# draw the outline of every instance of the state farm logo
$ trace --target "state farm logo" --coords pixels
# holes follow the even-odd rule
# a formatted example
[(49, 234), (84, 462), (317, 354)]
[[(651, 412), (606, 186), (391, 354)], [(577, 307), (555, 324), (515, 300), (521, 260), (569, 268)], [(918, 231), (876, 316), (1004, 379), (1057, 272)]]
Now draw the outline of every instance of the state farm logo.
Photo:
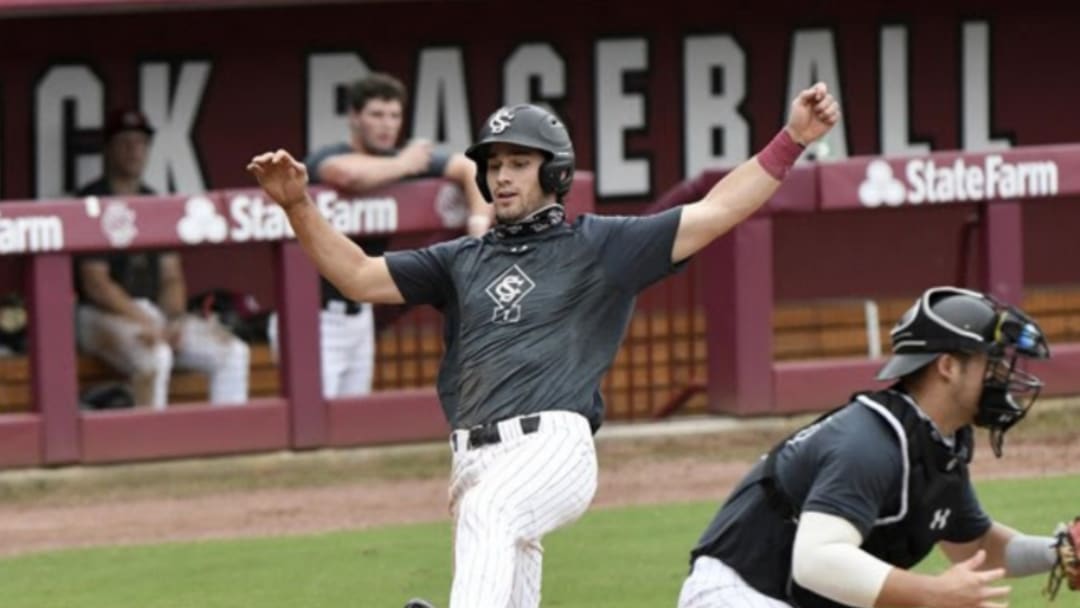
[(950, 164), (937, 165), (933, 159), (911, 159), (906, 162), (902, 176), (895, 176), (891, 165), (880, 158), (867, 164), (866, 178), (858, 187), (858, 199), (866, 207), (875, 208), (883, 205), (894, 207), (904, 204), (941, 203), (998, 199), (1016, 199), (1055, 196), (1059, 191), (1058, 166), (1052, 161), (1007, 162), (1001, 155), (987, 155), (981, 164), (975, 163), (970, 164), (960, 157)]
[(63, 250), (64, 246), (64, 228), (60, 218), (53, 216), (36, 216), (28, 215), (19, 217), (0, 217), (0, 254), (28, 253)]
[[(395, 232), (398, 227), (398, 201), (392, 197), (341, 199), (332, 191), (321, 191), (316, 196), (315, 202), (320, 212), (335, 229), (350, 234), (374, 234)], [(241, 194), (228, 199), (229, 216), (232, 226), (229, 232), (230, 241), (237, 242), (274, 240), (293, 238), (295, 234), (284, 211), (276, 204), (266, 201), (259, 195)]]
[(225, 218), (219, 214), (214, 203), (205, 197), (198, 196), (190, 199), (185, 203), (185, 216), (177, 223), (177, 233), (182, 242), (189, 244), (199, 244), (203, 242), (220, 243), (227, 237), (228, 227)]

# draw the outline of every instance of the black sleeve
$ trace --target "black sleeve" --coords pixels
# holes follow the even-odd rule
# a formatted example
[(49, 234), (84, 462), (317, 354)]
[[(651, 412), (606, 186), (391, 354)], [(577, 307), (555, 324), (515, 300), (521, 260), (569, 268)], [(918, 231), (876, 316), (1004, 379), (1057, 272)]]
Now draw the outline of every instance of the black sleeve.
[(983, 536), (992, 527), (992, 520), (982, 508), (972, 487), (969, 482), (965, 486), (959, 502), (956, 506), (956, 513), (950, 518), (946, 529), (942, 538), (946, 541), (960, 543), (970, 542)]
[(444, 177), (451, 155), (448, 153), (437, 150), (434, 150), (431, 155), (429, 166), (426, 171), (421, 177)]
[(683, 264), (674, 265), (671, 258), (675, 238), (681, 217), (682, 207), (676, 207), (657, 214), (645, 216), (588, 216), (583, 224), (586, 235), (595, 246), (606, 273), (620, 287), (635, 293), (678, 270)]
[(882, 511), (904, 482), (902, 456), (897, 438), (887, 429), (880, 427), (868, 428), (855, 432), (849, 427), (820, 434), (818, 438), (821, 447), (817, 461), (817, 472), (803, 504), (803, 511), (814, 511), (841, 517), (853, 525), (865, 539)]
[(429, 304), (439, 307), (444, 306), (453, 294), (451, 266), (458, 241), (454, 240), (419, 249), (386, 252), (385, 259), (391, 276), (405, 300), (408, 304)]
[(320, 165), (325, 161), (332, 157), (348, 153), (352, 150), (347, 143), (341, 143), (322, 147), (311, 153), (305, 158), (304, 163), (308, 172), (310, 184), (317, 184), (321, 182), (318, 171)]

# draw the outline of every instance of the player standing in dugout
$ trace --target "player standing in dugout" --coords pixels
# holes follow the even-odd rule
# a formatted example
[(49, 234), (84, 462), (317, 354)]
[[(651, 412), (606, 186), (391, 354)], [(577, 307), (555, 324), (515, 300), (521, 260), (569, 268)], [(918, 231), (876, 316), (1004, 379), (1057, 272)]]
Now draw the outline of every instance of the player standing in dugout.
[(477, 186), (495, 209), (496, 223), (482, 238), (464, 237), (422, 249), (392, 252), (374, 258), (328, 224), (308, 195), (306, 168), (283, 149), (258, 155), (247, 166), (269, 197), (284, 209), (303, 249), (329, 281), (348, 297), (357, 302), (431, 304), (444, 314), (446, 350), (438, 378), (438, 394), (451, 429), (452, 468), (449, 502), (455, 523), (451, 608), (540, 606), (542, 536), (581, 517), (598, 487), (594, 434), (603, 419), (599, 382), (612, 363), (632, 313), (636, 294), (677, 270), (687, 259), (755, 212), (774, 193), (807, 144), (825, 135), (840, 119), (839, 105), (820, 82), (793, 99), (788, 122), (761, 152), (732, 170), (699, 201), (649, 216), (629, 217), (587, 215), (567, 224), (562, 201), (572, 183), (575, 161), (571, 139), (561, 120), (533, 104), (500, 108), (486, 121), (476, 143), (465, 152), (477, 165)]

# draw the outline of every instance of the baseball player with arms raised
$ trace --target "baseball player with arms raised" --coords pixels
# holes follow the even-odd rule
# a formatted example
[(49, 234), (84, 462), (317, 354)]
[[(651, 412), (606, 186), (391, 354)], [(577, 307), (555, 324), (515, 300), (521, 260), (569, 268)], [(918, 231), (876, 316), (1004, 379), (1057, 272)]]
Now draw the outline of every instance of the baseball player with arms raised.
[[(691, 572), (681, 589), (679, 608), (758, 607), (762, 608), (905, 607), (952, 608), (997, 608), (1006, 606), (1009, 589), (994, 583), (1004, 576), (1023, 576), (1075, 567), (1075, 555), (1065, 556), (1065, 539), (1024, 535), (990, 518), (981, 507), (967, 474), (973, 448), (973, 425), (989, 428), (993, 452), (1000, 457), (1004, 433), (1024, 416), (1039, 394), (1042, 382), (1017, 367), (1022, 358), (1048, 358), (1049, 350), (1039, 326), (1023, 312), (976, 292), (940, 286), (926, 291), (892, 329), (893, 354), (877, 378), (896, 382), (886, 390), (858, 394), (848, 403), (776, 445), (737, 486), (691, 552)], [(938, 544), (954, 565), (938, 575), (926, 575), (909, 571)]]
[(490, 117), (467, 155), (477, 164), (477, 185), (494, 207), (497, 224), (481, 238), (466, 237), (425, 248), (371, 257), (325, 222), (307, 194), (305, 168), (282, 149), (255, 157), (248, 167), (271, 198), (284, 208), (299, 240), (320, 271), (347, 296), (355, 301), (429, 303), (446, 316), (446, 352), (438, 379), (439, 397), (452, 430), (453, 466), (449, 497), (455, 520), (455, 569), (450, 608), (533, 607), (540, 605), (542, 536), (582, 516), (596, 491), (597, 469), (593, 433), (601, 424), (600, 380), (611, 364), (631, 315), (636, 294), (674, 271), (684, 261), (757, 210), (777, 188), (805, 145), (824, 135), (839, 119), (839, 106), (821, 82), (797, 95), (787, 124), (760, 153), (731, 171), (701, 201), (640, 218), (586, 215), (567, 224), (561, 198), (570, 190), (574, 166), (573, 145), (562, 121), (533, 104), (501, 108)]

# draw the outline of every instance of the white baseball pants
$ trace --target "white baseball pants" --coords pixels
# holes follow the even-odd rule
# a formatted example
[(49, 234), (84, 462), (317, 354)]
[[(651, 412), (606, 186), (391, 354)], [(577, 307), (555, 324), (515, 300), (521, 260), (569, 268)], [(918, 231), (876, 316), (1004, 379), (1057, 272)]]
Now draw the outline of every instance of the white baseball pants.
[(597, 489), (597, 465), (595, 447), (589, 423), (582, 415), (566, 411), (549, 411), (541, 413), (539, 427), (534, 433), (524, 435), (519, 417), (499, 422), (500, 442), (472, 449), (468, 448), (468, 431), (458, 430), (451, 435), (451, 446), (454, 451), (449, 503), (455, 522), (455, 568), (449, 608), (537, 608), (540, 604), (543, 548), (540, 541), (544, 535), (578, 519), (587, 509)]
[(685, 581), (678, 600), (678, 608), (792, 608), (789, 604), (760, 593), (741, 578), (738, 573), (718, 559), (702, 555), (694, 561), (692, 572)]

